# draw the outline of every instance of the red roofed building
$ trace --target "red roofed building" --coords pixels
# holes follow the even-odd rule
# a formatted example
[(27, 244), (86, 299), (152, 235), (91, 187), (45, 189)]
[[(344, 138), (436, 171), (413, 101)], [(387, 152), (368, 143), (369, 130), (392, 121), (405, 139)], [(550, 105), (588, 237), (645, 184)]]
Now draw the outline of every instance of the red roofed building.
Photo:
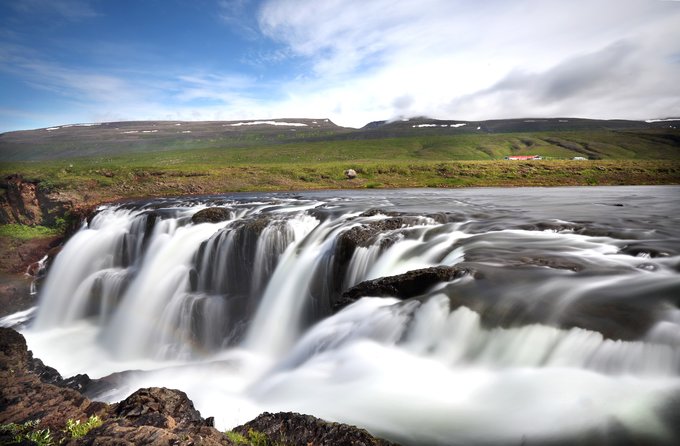
[(543, 158), (539, 155), (530, 155), (526, 156), (522, 155), (515, 155), (511, 156), (506, 156), (505, 159), (508, 160), (540, 160)]

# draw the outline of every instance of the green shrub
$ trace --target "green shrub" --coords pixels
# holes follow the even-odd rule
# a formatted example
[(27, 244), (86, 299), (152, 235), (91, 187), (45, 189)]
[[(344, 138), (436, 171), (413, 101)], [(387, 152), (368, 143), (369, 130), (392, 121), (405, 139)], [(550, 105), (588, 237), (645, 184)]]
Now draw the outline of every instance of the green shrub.
[(0, 425), (0, 434), (9, 435), (11, 438), (7, 444), (19, 444), (26, 441), (32, 442), (39, 446), (51, 446), (53, 443), (53, 439), (49, 429), (36, 429), (40, 421), (41, 420), (34, 420), (19, 424), (12, 423)]
[(32, 431), (24, 435), (26, 439), (33, 442), (38, 446), (49, 446), (53, 444), (53, 439), (51, 433), (49, 429), (41, 429), (39, 430)]
[(96, 415), (92, 415), (87, 421), (83, 423), (79, 420), (68, 419), (64, 432), (69, 436), (74, 439), (80, 438), (84, 436), (92, 429), (101, 426), (103, 422)]
[(279, 446), (278, 443), (272, 443), (265, 433), (249, 429), (247, 436), (233, 431), (229, 431), (225, 432), (225, 434), (229, 440), (231, 442), (236, 445), (243, 446)]
[(228, 431), (224, 433), (230, 441), (231, 442), (237, 445), (247, 445), (248, 443), (248, 438), (243, 435), (237, 432), (232, 431)]
[(270, 444), (269, 439), (265, 433), (256, 431), (250, 429), (248, 432), (248, 438), (250, 442), (250, 445), (255, 446), (269, 446)]

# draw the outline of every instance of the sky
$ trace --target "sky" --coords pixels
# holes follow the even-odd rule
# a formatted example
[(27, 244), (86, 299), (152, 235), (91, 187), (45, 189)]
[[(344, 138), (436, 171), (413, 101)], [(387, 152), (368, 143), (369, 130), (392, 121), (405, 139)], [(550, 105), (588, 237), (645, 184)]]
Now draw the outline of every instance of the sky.
[(339, 125), (358, 128), (372, 121), (425, 116), (441, 119), (471, 120), (530, 117), (564, 117), (650, 119), (680, 116), (680, 0), (60, 0), (0, 0), (0, 132), (65, 124), (134, 120), (233, 120), (287, 118), (328, 118)]

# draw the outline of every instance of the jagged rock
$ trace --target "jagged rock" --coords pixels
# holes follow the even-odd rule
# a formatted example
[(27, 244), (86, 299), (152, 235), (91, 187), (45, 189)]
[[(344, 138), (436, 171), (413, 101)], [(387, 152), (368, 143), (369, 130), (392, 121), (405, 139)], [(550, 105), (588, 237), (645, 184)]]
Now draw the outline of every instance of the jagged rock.
[(29, 363), (30, 359), (25, 339), (22, 335), (14, 330), (6, 328), (0, 328), (0, 371), (11, 370), (21, 371), (26, 369)]
[(209, 207), (211, 208), (206, 208), (199, 211), (192, 216), (192, 221), (194, 224), (207, 223), (216, 223), (228, 220), (231, 216), (231, 212), (227, 209), (222, 207)]
[(39, 376), (32, 369), (36, 366), (31, 354), (26, 348), (26, 342), (22, 335), (9, 328), (0, 328), (0, 392), (0, 424), (15, 423), (22, 423), (35, 420), (40, 420), (38, 428), (43, 429), (49, 428), (53, 432), (58, 433), (63, 429), (68, 419), (86, 419), (92, 415), (101, 415), (105, 413), (107, 404), (90, 401), (78, 392), (42, 382)]
[(29, 352), (30, 362), (29, 360), (28, 369), (36, 375), (43, 383), (57, 385), (62, 382), (62, 377), (57, 370), (51, 367), (45, 365), (41, 360), (36, 358), (32, 358), (31, 352)]
[(399, 275), (386, 277), (362, 282), (346, 291), (342, 295), (333, 305), (333, 309), (337, 311), (353, 303), (362, 297), (368, 296), (377, 297), (394, 297), (402, 299), (406, 299), (424, 294), (429, 289), (436, 284), (443, 282), (448, 282), (466, 275), (474, 275), (479, 276), (474, 270), (466, 268), (438, 266), (424, 269), (415, 270)]
[(264, 433), (271, 444), (306, 445), (323, 446), (327, 445), (388, 446), (396, 444), (373, 436), (365, 430), (346, 424), (326, 422), (312, 416), (289, 412), (272, 414), (265, 412), (253, 420), (241, 426), (235, 427), (234, 431), (246, 436), (252, 431)]
[(165, 425), (159, 425), (156, 415), (160, 414), (162, 418), (169, 417), (173, 419), (172, 424), (189, 423), (205, 423), (199, 412), (194, 408), (193, 404), (184, 392), (172, 389), (151, 387), (153, 388), (140, 389), (127, 398), (116, 405), (114, 411), (115, 415), (129, 420), (135, 425), (148, 425), (158, 427), (169, 427)]

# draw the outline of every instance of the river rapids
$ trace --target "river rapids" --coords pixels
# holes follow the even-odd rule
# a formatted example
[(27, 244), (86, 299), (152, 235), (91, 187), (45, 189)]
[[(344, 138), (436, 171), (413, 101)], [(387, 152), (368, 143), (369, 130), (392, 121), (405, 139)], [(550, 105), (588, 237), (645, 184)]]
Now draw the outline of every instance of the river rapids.
[[(67, 376), (83, 373), (116, 381), (115, 388), (93, 397), (110, 402), (119, 401), (140, 387), (161, 386), (184, 390), (204, 416), (214, 416), (218, 428), (227, 429), (267, 411), (295, 411), (362, 427), (374, 434), (406, 445), (453, 444), (677, 444), (680, 440), (680, 187), (621, 187), (307, 192), (298, 194), (252, 194), (147, 200), (103, 207), (63, 246), (39, 291), (39, 304), (31, 321), (21, 329), (35, 355)], [(342, 294), (363, 282), (409, 273), (436, 266), (454, 267), (465, 273), (426, 288), (412, 296), (366, 295), (338, 307)], [(202, 220), (199, 212), (217, 207), (222, 218)]]

